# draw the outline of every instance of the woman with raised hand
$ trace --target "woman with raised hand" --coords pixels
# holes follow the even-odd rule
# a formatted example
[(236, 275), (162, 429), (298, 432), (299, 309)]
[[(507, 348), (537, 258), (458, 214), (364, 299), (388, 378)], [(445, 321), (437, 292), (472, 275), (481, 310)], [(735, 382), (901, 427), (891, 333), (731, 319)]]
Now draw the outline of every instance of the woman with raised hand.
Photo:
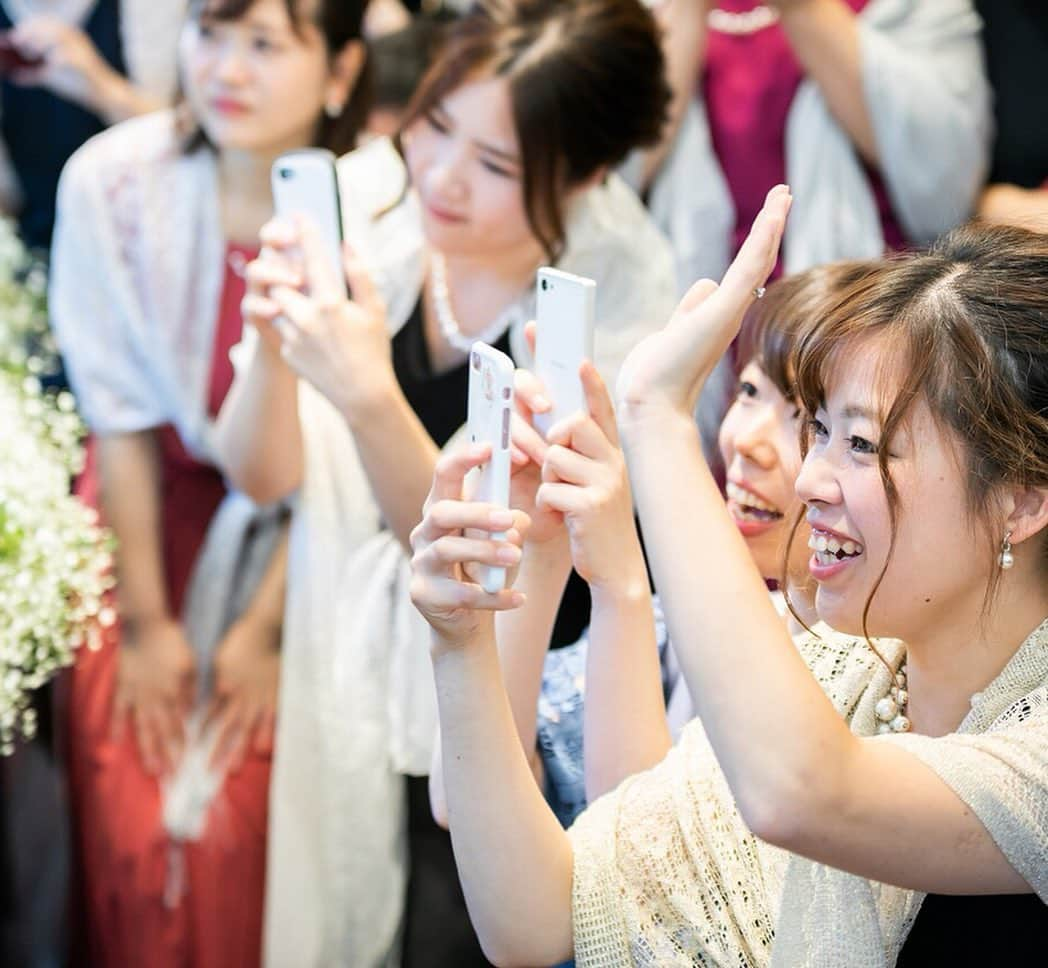
[[(566, 835), (540, 797), (520, 749), (500, 677), (489, 610), (520, 607), (519, 591), (490, 596), (468, 579), (472, 561), (493, 561), (503, 542), (452, 540), (460, 527), (493, 531), (485, 506), (460, 503), (462, 475), (485, 454), (466, 450), (438, 467), (429, 513), (415, 533), (415, 600), (432, 624), (449, 818), (470, 911), (491, 958), (501, 964), (549, 963), (573, 954), (581, 965), (666, 964), (894, 964), (926, 893), (1047, 895), (1043, 802), (1048, 792), (1048, 583), (1045, 579), (1048, 533), (1048, 362), (1042, 333), (1048, 252), (1043, 237), (1018, 230), (957, 230), (929, 253), (887, 262), (842, 293), (803, 339), (796, 359), (798, 391), (812, 428), (797, 490), (808, 509), (818, 616), (853, 639), (813, 638), (795, 646), (777, 614), (703, 459), (690, 413), (696, 396), (773, 264), (791, 197), (784, 188), (774, 190), (723, 283), (695, 284), (664, 331), (647, 338), (629, 357), (620, 376), (620, 426), (656, 581), (699, 718), (659, 766), (631, 778), (587, 810)], [(519, 546), (528, 523), (521, 513), (506, 543)]]
[(364, 111), (354, 87), (362, 66), (361, 3), (266, 0), (202, 0), (193, 4), (179, 41), (184, 98), (180, 108), (120, 124), (85, 144), (64, 170), (60, 188), (50, 296), (51, 314), (82, 410), (94, 437), (92, 462), (81, 486), (117, 536), (118, 622), (99, 651), (81, 650), (71, 679), (70, 754), (88, 953), (103, 965), (253, 965), (261, 961), (269, 783), (283, 623), (286, 515), (227, 490), (214, 447), (214, 419), (233, 378), (228, 351), (240, 339), (244, 265), (256, 254), (257, 233), (272, 213), (269, 165), (284, 150), (320, 143), (340, 153), (352, 147)]
[[(288, 961), (350, 951), (360, 964), (384, 957), (396, 939), (406, 878), (405, 962), (469, 964), (481, 957), (461, 901), (449, 841), (431, 819), (426, 781), (437, 720), (432, 675), (425, 657), (428, 629), (410, 605), (407, 542), (420, 513), (440, 450), (460, 430), (466, 415), (468, 349), (481, 338), (528, 364), (523, 322), (533, 316), (535, 269), (548, 262), (598, 283), (595, 357), (607, 377), (675, 297), (671, 254), (631, 191), (609, 171), (633, 148), (658, 138), (668, 96), (654, 21), (638, 0), (519, 0), (481, 4), (450, 28), (440, 54), (409, 108), (398, 143), (376, 140), (340, 161), (340, 182), (347, 205), (346, 233), (354, 245), (345, 266), (352, 299), (340, 295), (341, 280), (326, 272), (309, 227), (277, 222), (265, 229), (263, 254), (249, 269), (245, 315), (261, 336), (249, 347), (221, 419), (221, 444), (230, 476), (251, 495), (266, 501), (300, 489), (292, 531), (282, 708), (302, 710), (280, 721), (274, 792), (273, 889), (303, 909), (282, 938)], [(585, 583), (570, 584), (554, 639), (574, 642), (589, 618)], [(409, 865), (400, 864), (406, 828)]]
[[(570, 417), (543, 439), (531, 427), (530, 415), (549, 408), (538, 380), (527, 370), (518, 371), (516, 399), (523, 419), (514, 423), (513, 441), (528, 462), (515, 465), (511, 503), (532, 519), (514, 587), (528, 596), (529, 608), (502, 613), (495, 622), (500, 661), (522, 744), (534, 761), (537, 776), (557, 816), (567, 826), (584, 807), (625, 777), (657, 764), (692, 715), (692, 703), (666, 635), (658, 600), (649, 596), (647, 573), (634, 523), (632, 499), (614, 420), (597, 372), (589, 365), (582, 375), (592, 411)], [(786, 543), (800, 508), (793, 486), (800, 467), (801, 410), (795, 392), (792, 358), (799, 336), (825, 300), (874, 266), (868, 262), (845, 262), (817, 268), (774, 282), (748, 312), (737, 343), (742, 366), (735, 399), (719, 430), (719, 447), (727, 472), (728, 508), (762, 576), (773, 586), (782, 586)], [(549, 652), (546, 646), (562, 588), (573, 566), (590, 584), (593, 603), (591, 625), (576, 644)], [(806, 534), (793, 542), (788, 570), (793, 586), (808, 585)], [(434, 815), (447, 824), (441, 765), (435, 762), (430, 781)], [(771, 594), (781, 615), (788, 613), (781, 587)], [(810, 625), (816, 619), (804, 608), (802, 615)], [(795, 606), (805, 598), (794, 591)]]

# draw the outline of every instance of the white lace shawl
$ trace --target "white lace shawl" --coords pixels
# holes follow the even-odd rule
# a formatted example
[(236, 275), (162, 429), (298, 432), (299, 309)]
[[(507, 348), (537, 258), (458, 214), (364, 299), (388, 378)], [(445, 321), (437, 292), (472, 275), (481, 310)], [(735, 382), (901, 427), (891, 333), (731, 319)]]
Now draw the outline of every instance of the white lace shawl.
[(74, 154), (64, 170), (59, 185), (49, 293), (50, 317), (83, 413), (92, 430), (101, 435), (138, 431), (171, 422), (194, 457), (214, 463), (211, 422), (207, 414), (207, 392), (224, 268), (225, 242), (220, 224), (214, 158), (209, 150), (186, 155), (179, 150), (171, 111), (162, 111), (124, 122), (91, 139)]
[[(679, 744), (656, 769), (632, 778), (588, 809), (570, 831), (575, 854), (574, 893), (575, 956), (578, 966), (755, 966), (777, 968), (887, 968), (895, 963), (924, 895), (874, 882), (787, 853), (755, 839), (745, 826), (699, 722), (687, 727)], [(889, 690), (889, 675), (861, 641), (831, 634), (802, 642), (799, 647), (813, 673), (856, 735), (903, 746), (928, 764), (972, 809), (1020, 875), (1048, 902), (1048, 620), (1029, 637), (997, 679), (978, 698), (956, 734), (938, 738), (909, 735), (876, 736), (875, 703)], [(899, 643), (879, 644), (894, 669), (904, 653)]]
[[(913, 243), (924, 244), (970, 216), (987, 174), (992, 140), (991, 92), (984, 72), (979, 20), (969, 0), (871, 0), (859, 16), (863, 87), (881, 159), (880, 172), (904, 232)], [(861, 162), (847, 135), (834, 119), (814, 80), (802, 82), (789, 111), (786, 132), (786, 175), (794, 196), (784, 244), (785, 268), (790, 273), (838, 259), (876, 257), (885, 249), (876, 201)], [(650, 190), (650, 210), (673, 243), (681, 285), (704, 276), (718, 280), (728, 265), (735, 213), (725, 177), (714, 152), (703, 102), (698, 98), (691, 104), (672, 150)], [(640, 173), (635, 161), (629, 167), (631, 178)]]
[[(177, 44), (187, 5), (186, 0), (120, 0), (120, 36), (129, 79), (135, 86), (164, 103), (170, 103), (175, 95), (177, 83)], [(9, 209), (17, 207), (19, 190), (17, 176), (12, 167), (4, 145), (0, 140), (0, 198)], [(87, 17), (96, 4), (92, 3), (88, 10)]]
[[(428, 651), (428, 628), (409, 603), (407, 558), (394, 538), (384, 529), (347, 427), (328, 402), (303, 383), (299, 398), (306, 459), (305, 476), (292, 526), (278, 734), (272, 785), (265, 956), (269, 968), (323, 968), (393, 964), (404, 882), (403, 776), (428, 774), (436, 721), (435, 697)], [(671, 252), (629, 189), (615, 178), (587, 194), (571, 217), (563, 268), (598, 279), (597, 363), (611, 379), (630, 344), (664, 323), (676, 302)], [(393, 333), (406, 321), (417, 300), (423, 276), (423, 245), (417, 201), (412, 193), (377, 221), (373, 216), (397, 201), (404, 188), (404, 168), (388, 142), (377, 140), (339, 162), (347, 229), (384, 293)], [(531, 312), (531, 295), (509, 310), (512, 348), (519, 361), (528, 359), (521, 328)]]

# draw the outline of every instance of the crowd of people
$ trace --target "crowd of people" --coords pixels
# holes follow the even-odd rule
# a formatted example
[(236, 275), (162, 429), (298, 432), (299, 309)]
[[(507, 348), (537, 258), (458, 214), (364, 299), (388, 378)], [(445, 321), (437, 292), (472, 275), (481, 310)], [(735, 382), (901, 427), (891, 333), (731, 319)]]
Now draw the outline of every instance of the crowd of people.
[[(1048, 914), (1048, 99), (1040, 91), (1048, 15), (1034, 0), (487, 0), (416, 10), (396, 0), (3, 0), (0, 197), (28, 243), (49, 256), (49, 314), (90, 440), (77, 491), (116, 535), (117, 623), (79, 657), (55, 693), (51, 771), (61, 777), (71, 876), (49, 884), (47, 925), (7, 942), (18, 964), (177, 968), (533, 965), (976, 965), (1042, 949)], [(596, 281), (594, 356), (579, 369), (587, 407), (540, 433), (534, 419), (552, 407), (534, 369), (535, 271), (547, 264)], [(465, 481), (491, 454), (464, 434), (472, 341), (502, 349), (517, 366), (510, 508), (475, 502)], [(308, 146), (336, 155), (345, 248), (336, 274), (309, 223), (275, 217), (269, 172), (279, 155)], [(35, 889), (2, 870), (14, 925)], [(21, 783), (9, 765), (0, 780), (0, 811), (14, 811)], [(504, 590), (485, 592), (477, 576), (487, 565), (510, 569)]]

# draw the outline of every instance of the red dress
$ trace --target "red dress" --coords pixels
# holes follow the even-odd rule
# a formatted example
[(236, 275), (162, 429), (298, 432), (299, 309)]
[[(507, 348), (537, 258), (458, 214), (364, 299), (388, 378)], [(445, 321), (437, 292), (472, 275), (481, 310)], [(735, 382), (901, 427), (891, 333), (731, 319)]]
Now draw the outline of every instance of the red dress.
[[(239, 771), (227, 776), (212, 805), (202, 840), (174, 848), (163, 827), (158, 781), (144, 770), (130, 725), (118, 743), (110, 735), (110, 719), (118, 661), (119, 629), (113, 629), (98, 652), (80, 651), (71, 676), (69, 699), (69, 759), (81, 892), (74, 904), (83, 928), (85, 953), (92, 968), (251, 968), (260, 964), (270, 755), (251, 751)], [(156, 430), (162, 473), (162, 546), (170, 614), (179, 615), (191, 570), (213, 515), (227, 492), (219, 471), (190, 457), (171, 425)], [(240, 337), (243, 281), (230, 267), (233, 257), (227, 263), (213, 353), (208, 408), (214, 417), (231, 385), (233, 373), (227, 353)], [(77, 489), (85, 499), (97, 505), (97, 481), (90, 447), (88, 467)], [(251, 250), (230, 246), (229, 256), (253, 258)], [(181, 874), (181, 897), (173, 890), (175, 874)]]
[[(786, 182), (785, 138), (788, 113), (804, 74), (782, 26), (775, 24), (751, 34), (735, 35), (709, 30), (702, 85), (713, 146), (731, 192), (737, 218), (731, 254), (737, 253), (764, 201), (765, 195), (774, 185)], [(879, 210), (886, 246), (890, 249), (902, 248), (906, 241), (889, 204), (887, 192), (879, 175), (868, 167), (867, 172)], [(718, 7), (731, 12), (746, 12), (758, 6), (756, 0), (719, 0)], [(869, 0), (845, 0), (855, 13), (861, 12)], [(782, 269), (777, 265), (773, 276), (777, 277)]]

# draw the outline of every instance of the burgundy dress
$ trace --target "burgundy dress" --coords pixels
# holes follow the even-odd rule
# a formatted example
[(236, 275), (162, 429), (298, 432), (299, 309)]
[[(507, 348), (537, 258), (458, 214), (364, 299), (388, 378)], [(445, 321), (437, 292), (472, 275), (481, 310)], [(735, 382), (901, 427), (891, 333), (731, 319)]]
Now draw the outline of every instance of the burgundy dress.
[[(770, 188), (787, 180), (785, 149), (787, 116), (804, 74), (782, 26), (775, 24), (750, 34), (735, 35), (709, 30), (704, 70), (701, 80), (713, 146), (731, 193), (737, 215), (732, 254), (738, 251)], [(885, 186), (876, 172), (867, 169), (881, 215), (882, 229), (888, 248), (901, 248), (907, 243), (890, 207)], [(748, 12), (760, 5), (752, 0), (720, 0), (717, 7), (732, 12)], [(869, 0), (845, 0), (854, 11), (860, 12)], [(777, 265), (773, 277), (780, 275), (782, 265)]]
[[(203, 839), (183, 846), (182, 891), (172, 893), (172, 845), (163, 827), (158, 781), (143, 769), (130, 723), (118, 742), (111, 736), (110, 721), (119, 649), (119, 628), (107, 635), (99, 652), (81, 650), (71, 676), (69, 703), (69, 754), (81, 893), (74, 903), (82, 926), (88, 963), (96, 968), (244, 968), (260, 964), (270, 755), (252, 751), (238, 771), (228, 776), (213, 803)], [(167, 595), (171, 614), (179, 616), (191, 571), (212, 517), (227, 493), (220, 471), (191, 457), (172, 425), (156, 429), (161, 468), (163, 551)], [(208, 407), (214, 417), (230, 387), (233, 374), (228, 351), (240, 339), (243, 281), (231, 268), (227, 266), (213, 352)], [(92, 449), (78, 491), (97, 507), (98, 491)], [(253, 257), (251, 250), (231, 246), (229, 256)]]

